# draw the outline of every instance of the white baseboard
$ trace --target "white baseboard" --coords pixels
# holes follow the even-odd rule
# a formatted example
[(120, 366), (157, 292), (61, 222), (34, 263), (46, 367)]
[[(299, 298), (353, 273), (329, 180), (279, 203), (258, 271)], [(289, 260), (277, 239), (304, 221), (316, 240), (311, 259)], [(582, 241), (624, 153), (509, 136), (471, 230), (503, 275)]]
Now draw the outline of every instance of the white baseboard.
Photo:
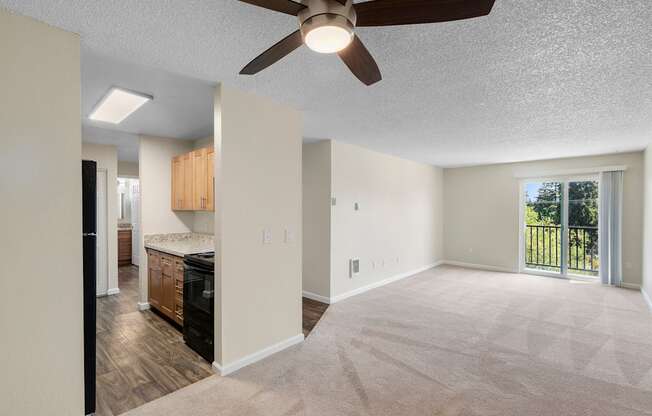
[(515, 271), (509, 268), (503, 267), (486, 265), (480, 264), (461, 262), (460, 261), (444, 260), (442, 263), (446, 265), (454, 266), (473, 269), (492, 271), (511, 273), (515, 273)]
[(648, 294), (644, 288), (641, 288), (641, 292), (644, 299), (650, 311), (651, 313), (652, 311), (652, 298)]
[(120, 293), (120, 289), (118, 288), (112, 288), (107, 290), (107, 295), (115, 295)]
[(226, 376), (254, 363), (264, 359), (274, 354), (304, 341), (304, 336), (302, 332), (301, 334), (294, 336), (244, 357), (232, 363), (222, 366), (216, 362), (212, 363), (213, 368), (222, 376)]
[(402, 273), (380, 281), (376, 282), (370, 284), (350, 291), (333, 297), (331, 297), (330, 301), (330, 305), (335, 303), (351, 297), (368, 291), (412, 276), (438, 266), (443, 263), (440, 261), (419, 268), (414, 270)]
[(303, 291), (302, 294), (303, 297), (317, 301), (323, 303), (328, 304), (332, 303), (330, 298), (307, 291)]
[(141, 312), (142, 311), (150, 309), (150, 304), (147, 302), (138, 302), (138, 308)]
[(637, 290), (641, 290), (641, 285), (637, 284), (636, 284), (621, 282), (619, 286), (623, 288)]

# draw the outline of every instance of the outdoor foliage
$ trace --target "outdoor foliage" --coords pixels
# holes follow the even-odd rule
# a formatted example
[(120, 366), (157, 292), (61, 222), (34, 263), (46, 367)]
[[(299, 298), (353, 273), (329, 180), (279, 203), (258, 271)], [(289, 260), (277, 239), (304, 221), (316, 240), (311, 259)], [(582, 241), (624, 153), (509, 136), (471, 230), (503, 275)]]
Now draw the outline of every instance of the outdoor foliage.
[[(525, 215), (526, 225), (526, 262), (535, 267), (546, 269), (559, 269), (561, 262), (561, 219), (563, 202), (561, 182), (543, 182), (528, 190), (526, 197), (526, 211)], [(568, 197), (568, 234), (569, 244), (567, 256), (569, 269), (575, 272), (587, 272), (594, 275), (599, 266), (598, 251), (598, 183), (593, 181), (569, 182)]]

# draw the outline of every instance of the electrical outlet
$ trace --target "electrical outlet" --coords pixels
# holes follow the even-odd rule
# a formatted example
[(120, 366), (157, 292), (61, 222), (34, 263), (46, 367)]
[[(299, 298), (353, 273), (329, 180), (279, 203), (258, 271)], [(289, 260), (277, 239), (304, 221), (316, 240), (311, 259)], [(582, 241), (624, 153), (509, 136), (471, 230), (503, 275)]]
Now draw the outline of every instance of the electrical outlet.
[(272, 235), (271, 230), (267, 229), (265, 229), (263, 230), (262, 243), (265, 244), (271, 244), (272, 242)]
[(371, 261), (372, 269), (375, 269), (376, 267), (376, 262), (373, 260)]
[(286, 244), (290, 244), (294, 242), (294, 233), (291, 231), (287, 229), (285, 231), (285, 236), (284, 240)]

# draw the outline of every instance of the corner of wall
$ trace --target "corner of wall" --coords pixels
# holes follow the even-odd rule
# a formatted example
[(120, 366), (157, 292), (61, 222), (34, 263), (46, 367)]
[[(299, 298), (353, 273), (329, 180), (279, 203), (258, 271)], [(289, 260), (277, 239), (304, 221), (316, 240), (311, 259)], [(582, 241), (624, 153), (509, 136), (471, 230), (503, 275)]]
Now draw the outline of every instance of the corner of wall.
[(645, 149), (643, 154), (644, 162), (644, 167), (643, 218), (643, 234), (642, 255), (642, 276), (641, 291), (645, 299), (652, 312), (652, 254), (650, 254), (652, 247), (652, 144)]

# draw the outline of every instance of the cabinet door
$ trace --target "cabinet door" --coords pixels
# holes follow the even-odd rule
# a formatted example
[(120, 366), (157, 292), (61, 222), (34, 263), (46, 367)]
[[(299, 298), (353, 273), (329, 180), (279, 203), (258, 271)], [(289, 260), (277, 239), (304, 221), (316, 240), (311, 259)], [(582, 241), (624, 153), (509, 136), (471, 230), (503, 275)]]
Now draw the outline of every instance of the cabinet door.
[(206, 211), (214, 211), (214, 165), (215, 159), (214, 148), (210, 147), (207, 151), (207, 188)]
[(194, 174), (193, 153), (187, 153), (182, 155), (184, 176), (183, 191), (183, 210), (194, 210)]
[(184, 183), (185, 185), (184, 175), (185, 173), (183, 163), (183, 156), (177, 156), (172, 159), (172, 170), (171, 174), (172, 180), (171, 200), (172, 206), (172, 210), (184, 210)]
[(174, 301), (174, 310), (175, 314), (174, 319), (179, 324), (183, 324), (183, 289), (184, 269), (183, 260), (180, 258), (175, 260), (174, 279), (175, 286)]
[(193, 152), (194, 199), (193, 206), (193, 210), (200, 211), (206, 210), (206, 205), (208, 189), (207, 184), (207, 148), (199, 149)]
[(174, 318), (174, 285), (173, 260), (167, 256), (161, 256), (161, 291), (160, 308), (159, 310), (171, 318)]
[(160, 258), (158, 253), (153, 251), (148, 251), (148, 301), (150, 305), (156, 308), (160, 308), (162, 289), (162, 284), (160, 264)]
[(122, 266), (131, 264), (132, 248), (131, 233), (133, 232), (130, 230), (118, 230), (118, 265)]

